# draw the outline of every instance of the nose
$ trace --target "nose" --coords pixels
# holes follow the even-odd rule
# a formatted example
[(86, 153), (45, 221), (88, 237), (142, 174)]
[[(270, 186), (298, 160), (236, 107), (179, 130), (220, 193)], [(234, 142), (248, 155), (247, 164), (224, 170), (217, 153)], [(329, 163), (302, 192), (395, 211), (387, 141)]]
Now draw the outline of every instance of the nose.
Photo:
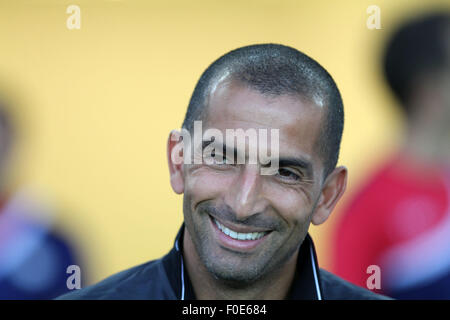
[(263, 189), (263, 176), (261, 176), (257, 165), (244, 165), (242, 169), (229, 190), (226, 195), (225, 201), (227, 205), (231, 207), (235, 213), (238, 220), (244, 220), (253, 215), (264, 211), (266, 206), (266, 201), (262, 193)]

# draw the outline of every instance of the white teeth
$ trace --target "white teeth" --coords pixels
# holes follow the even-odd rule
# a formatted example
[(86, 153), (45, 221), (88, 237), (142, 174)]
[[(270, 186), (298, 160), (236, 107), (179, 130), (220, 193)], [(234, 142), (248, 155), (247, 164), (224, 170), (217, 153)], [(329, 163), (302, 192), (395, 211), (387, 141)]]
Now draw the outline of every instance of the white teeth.
[(262, 238), (263, 236), (267, 234), (267, 232), (263, 232), (245, 233), (239, 233), (229, 229), (221, 224), (215, 219), (213, 219), (215, 223), (222, 232), (234, 239), (241, 240), (254, 240)]

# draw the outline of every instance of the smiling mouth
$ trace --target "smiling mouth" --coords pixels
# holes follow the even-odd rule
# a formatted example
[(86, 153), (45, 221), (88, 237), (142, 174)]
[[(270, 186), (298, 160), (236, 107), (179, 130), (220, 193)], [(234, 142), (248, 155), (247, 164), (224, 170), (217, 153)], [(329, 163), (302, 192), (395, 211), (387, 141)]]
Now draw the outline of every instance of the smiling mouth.
[(216, 224), (217, 228), (223, 233), (231, 238), (236, 240), (247, 241), (257, 240), (262, 238), (269, 233), (269, 231), (261, 232), (256, 232), (246, 233), (238, 232), (226, 227), (218, 221), (213, 217), (211, 217), (212, 221)]

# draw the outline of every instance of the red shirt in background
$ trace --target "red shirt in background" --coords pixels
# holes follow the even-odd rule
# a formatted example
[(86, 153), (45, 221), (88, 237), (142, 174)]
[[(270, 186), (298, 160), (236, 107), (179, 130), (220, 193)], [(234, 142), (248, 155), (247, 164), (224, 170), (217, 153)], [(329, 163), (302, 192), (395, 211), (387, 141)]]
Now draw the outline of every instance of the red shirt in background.
[(334, 264), (334, 272), (344, 278), (363, 287), (367, 287), (367, 279), (373, 274), (366, 269), (372, 265), (380, 266), (381, 288), (372, 291), (386, 294), (399, 299), (431, 299), (450, 299), (450, 173), (449, 168), (427, 168), (413, 162), (410, 158), (400, 155), (389, 161), (378, 171), (373, 176), (357, 194), (343, 213), (335, 231), (333, 244)]

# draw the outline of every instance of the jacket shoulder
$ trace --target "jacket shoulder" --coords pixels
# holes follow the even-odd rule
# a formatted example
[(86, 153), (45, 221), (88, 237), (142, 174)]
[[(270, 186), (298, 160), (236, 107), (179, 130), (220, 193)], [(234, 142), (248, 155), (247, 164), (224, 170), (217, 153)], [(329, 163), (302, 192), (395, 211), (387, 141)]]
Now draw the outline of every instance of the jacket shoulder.
[(167, 276), (162, 265), (161, 259), (150, 261), (112, 275), (97, 283), (81, 289), (72, 291), (56, 298), (58, 300), (98, 300), (105, 299), (109, 300), (144, 299), (176, 299), (175, 295), (168, 284)]
[(322, 288), (323, 295), (325, 300), (387, 300), (392, 299), (386, 296), (374, 293), (369, 290), (355, 285), (327, 271), (323, 269), (320, 269), (321, 284)]

